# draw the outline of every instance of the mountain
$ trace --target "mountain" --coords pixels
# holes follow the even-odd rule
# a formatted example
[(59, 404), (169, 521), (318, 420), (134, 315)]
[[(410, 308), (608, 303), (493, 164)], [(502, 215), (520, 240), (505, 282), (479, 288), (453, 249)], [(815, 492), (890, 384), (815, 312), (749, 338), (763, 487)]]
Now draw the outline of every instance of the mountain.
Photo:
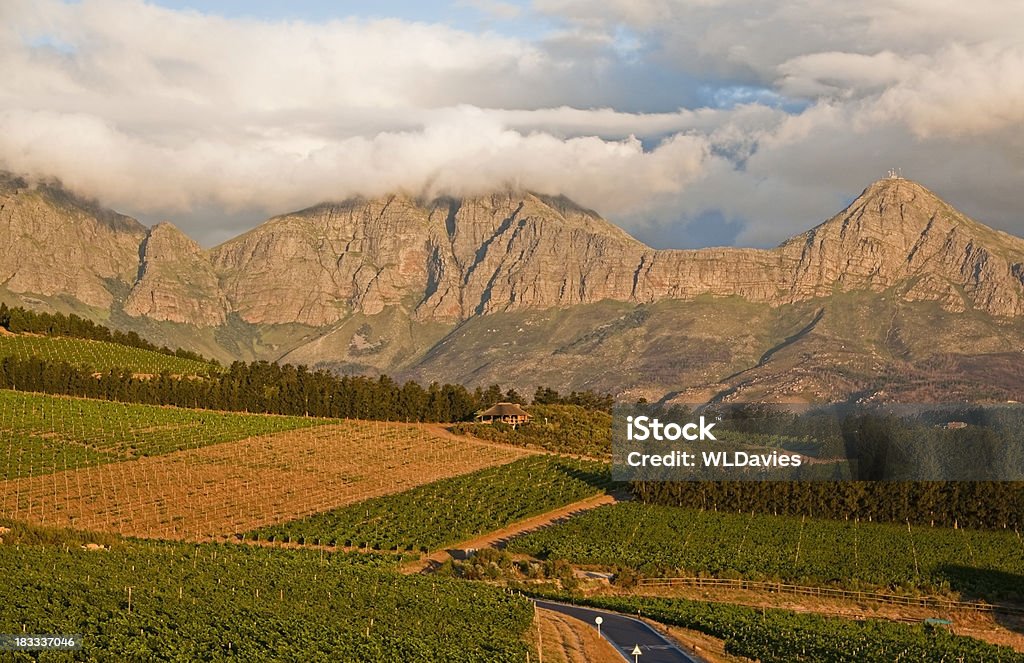
[(864, 397), (922, 398), (967, 393), (996, 399), (1019, 395), (1024, 383), (1009, 367), (1024, 354), (1024, 241), (968, 219), (921, 185), (901, 178), (876, 181), (840, 214), (772, 249), (653, 250), (590, 211), (564, 198), (517, 192), (426, 201), (400, 195), (323, 204), (275, 218), (211, 250), (204, 250), (169, 223), (149, 228), (48, 185), (33, 185), (6, 175), (0, 182), (0, 232), (8, 251), (0, 255), (4, 301), (75, 311), (146, 336), (229, 360), (262, 358), (418, 379), (608, 390), (623, 394), (696, 400), (743, 397), (806, 400)]
[(979, 224), (963, 215), (919, 184), (904, 179), (886, 179), (873, 184), (843, 212), (823, 224), (783, 244), (779, 250), (786, 259), (794, 262), (790, 301), (828, 295), (835, 287), (845, 291), (866, 290), (880, 292), (896, 287), (907, 301), (938, 301), (949, 311), (976, 309), (995, 315), (1012, 317), (1024, 314), (1024, 240)]
[(170, 223), (159, 223), (150, 230), (140, 246), (141, 261), (136, 279), (124, 303), (124, 312), (133, 317), (147, 316), (155, 320), (191, 324), (204, 327), (223, 325), (227, 318), (228, 304), (219, 283), (219, 278), (206, 254), (199, 245)]
[(59, 187), (50, 185), (32, 186), (19, 178), (0, 172), (0, 285), (13, 293), (70, 298), (87, 306), (103, 309), (110, 307), (123, 296), (134, 279), (139, 265), (139, 247), (146, 234), (146, 228), (133, 219), (110, 211), (74, 196)]

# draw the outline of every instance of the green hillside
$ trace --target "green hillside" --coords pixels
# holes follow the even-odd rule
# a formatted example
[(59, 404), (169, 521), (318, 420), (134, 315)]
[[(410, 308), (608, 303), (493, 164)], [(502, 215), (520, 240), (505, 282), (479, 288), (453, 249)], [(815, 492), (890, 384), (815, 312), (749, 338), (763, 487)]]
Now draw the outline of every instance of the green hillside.
[(53, 362), (64, 362), (78, 366), (88, 367), (100, 372), (115, 369), (127, 370), (139, 374), (155, 375), (166, 372), (175, 375), (205, 375), (220, 368), (214, 364), (110, 342), (57, 336), (53, 337), (30, 334), (2, 334), (0, 338), (0, 357), (14, 357), (19, 359), (38, 358)]
[(60, 470), (73, 469), (151, 455), (157, 455), (260, 435), (336, 422), (325, 419), (216, 412), (42, 395), (0, 389), (0, 480), (47, 474)]

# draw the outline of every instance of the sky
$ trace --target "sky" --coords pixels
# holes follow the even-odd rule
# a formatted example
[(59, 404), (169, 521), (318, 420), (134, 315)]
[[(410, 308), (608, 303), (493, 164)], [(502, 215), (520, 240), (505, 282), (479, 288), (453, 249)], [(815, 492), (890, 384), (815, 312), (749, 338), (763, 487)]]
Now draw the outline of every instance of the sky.
[(760, 0), (500, 0), (313, 2), (82, 0), (2, 0), (0, 9), (0, 168), (38, 179), (58, 178), (66, 187), (150, 224), (168, 219), (206, 246), (215, 245), (273, 216), (323, 201), (401, 192), (416, 196), (469, 195), (514, 188), (569, 196), (658, 248), (718, 245), (771, 246), (830, 217), (891, 168), (898, 168), (981, 222), (1024, 236), (1024, 16), (1024, 2), (899, 0), (764, 2)]

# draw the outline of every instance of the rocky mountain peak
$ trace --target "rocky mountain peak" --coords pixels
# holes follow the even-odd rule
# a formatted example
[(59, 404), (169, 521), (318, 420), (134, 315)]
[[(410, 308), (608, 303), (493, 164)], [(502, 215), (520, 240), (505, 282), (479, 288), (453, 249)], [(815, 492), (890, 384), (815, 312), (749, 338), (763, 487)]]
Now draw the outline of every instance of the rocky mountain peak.
[(960, 216), (933, 193), (918, 183), (900, 178), (886, 178), (875, 182), (868, 187), (840, 213), (816, 227), (790, 240), (784, 244), (797, 244), (808, 241), (835, 240), (858, 243), (872, 236), (888, 236), (890, 240), (898, 236), (912, 242), (937, 222), (946, 229)]
[(150, 229), (140, 248), (141, 260), (136, 280), (124, 303), (125, 312), (133, 316), (146, 316), (157, 320), (206, 326), (216, 326), (224, 323), (227, 315), (227, 303), (212, 264), (199, 245), (172, 224), (163, 222)]
[(35, 183), (7, 174), (1, 174), (0, 182), (0, 282), (11, 292), (51, 296), (67, 295), (89, 306), (109, 308), (119, 294), (115, 283), (132, 279), (138, 268), (139, 244), (145, 235), (145, 228), (133, 219), (102, 208), (65, 190), (57, 184)]
[(183, 256), (200, 254), (204, 252), (198, 244), (170, 222), (161, 222), (150, 228), (143, 246), (143, 261), (158, 261), (178, 258)]
[(974, 307), (996, 315), (1015, 316), (1024, 313), (1024, 281), (1020, 278), (1024, 255), (1024, 240), (994, 230), (967, 218), (920, 184), (900, 178), (889, 178), (873, 183), (842, 212), (822, 224), (784, 243), (779, 249), (785, 260), (794, 262), (789, 301), (827, 295), (835, 287), (845, 290), (865, 289), (877, 292), (898, 286), (908, 298), (940, 301), (949, 310), (960, 311)]
[[(132, 219), (98, 209), (54, 186), (35, 186), (10, 176), (0, 178), (0, 228), (9, 239), (6, 253), (0, 253), (0, 273), (12, 291), (70, 295), (91, 306), (110, 307), (117, 301), (129, 315), (207, 326), (222, 325), (230, 312), (251, 324), (300, 324), (317, 328), (339, 323), (355, 314), (374, 316), (390, 308), (416, 321), (452, 324), (483, 314), (568, 307), (610, 300), (638, 303), (709, 296), (735, 297), (776, 306), (852, 290), (893, 291), (906, 299), (938, 301), (949, 310), (979, 309), (998, 316), (1024, 315), (1024, 241), (970, 220), (918, 183), (897, 177), (876, 181), (838, 215), (771, 250), (744, 249), (652, 250), (597, 214), (562, 197), (510, 190), (475, 196), (422, 200), (404, 195), (323, 203), (273, 219), (207, 252), (171, 224), (161, 223), (147, 231)], [(49, 238), (50, 253), (37, 250), (38, 237)]]

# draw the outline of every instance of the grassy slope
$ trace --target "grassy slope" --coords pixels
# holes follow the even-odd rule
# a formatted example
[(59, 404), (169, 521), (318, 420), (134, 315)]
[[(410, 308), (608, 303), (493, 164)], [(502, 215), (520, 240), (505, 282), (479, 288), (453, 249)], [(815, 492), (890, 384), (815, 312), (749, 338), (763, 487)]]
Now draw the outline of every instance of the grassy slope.
[(606, 412), (591, 410), (577, 405), (533, 405), (526, 408), (534, 417), (529, 425), (516, 428), (500, 424), (461, 423), (454, 426), (453, 432), (471, 435), (481, 439), (518, 446), (544, 449), (549, 451), (598, 457), (611, 457), (611, 415)]

